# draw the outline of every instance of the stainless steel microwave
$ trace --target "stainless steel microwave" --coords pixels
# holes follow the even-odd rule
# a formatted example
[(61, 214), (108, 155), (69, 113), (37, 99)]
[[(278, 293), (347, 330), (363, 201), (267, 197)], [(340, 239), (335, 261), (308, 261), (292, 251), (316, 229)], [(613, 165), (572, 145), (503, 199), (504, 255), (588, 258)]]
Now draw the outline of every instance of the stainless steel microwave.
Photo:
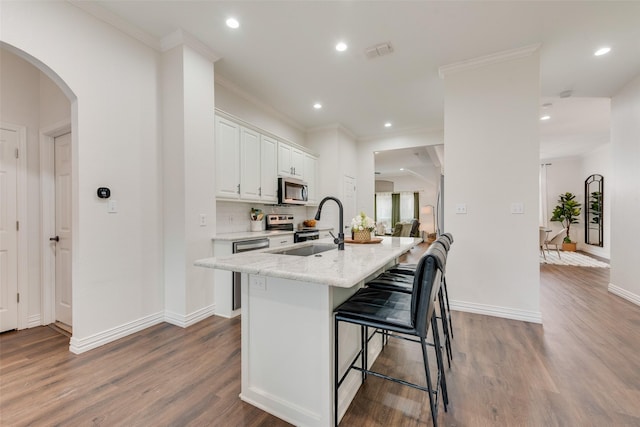
[(305, 205), (308, 200), (308, 189), (307, 184), (303, 181), (298, 179), (287, 177), (280, 177), (278, 180), (278, 204), (286, 204)]

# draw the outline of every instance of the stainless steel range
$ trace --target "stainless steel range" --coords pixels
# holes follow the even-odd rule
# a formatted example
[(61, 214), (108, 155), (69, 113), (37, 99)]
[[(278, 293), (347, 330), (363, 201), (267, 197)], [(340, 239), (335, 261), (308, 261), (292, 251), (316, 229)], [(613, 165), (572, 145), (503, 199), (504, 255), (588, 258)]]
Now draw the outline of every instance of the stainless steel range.
[[(294, 217), (290, 214), (268, 214), (266, 220), (266, 230), (281, 230), (294, 231)], [(294, 236), (294, 243), (319, 239), (319, 231), (314, 228), (304, 228), (295, 231)]]

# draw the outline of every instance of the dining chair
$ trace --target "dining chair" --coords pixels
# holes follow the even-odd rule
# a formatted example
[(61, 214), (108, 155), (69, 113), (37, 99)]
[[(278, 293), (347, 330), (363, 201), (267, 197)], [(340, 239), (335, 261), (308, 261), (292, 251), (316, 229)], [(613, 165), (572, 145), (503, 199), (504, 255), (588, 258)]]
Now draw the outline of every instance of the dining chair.
[(564, 235), (566, 232), (566, 228), (564, 228), (559, 231), (551, 238), (545, 241), (545, 246), (548, 252), (549, 250), (549, 245), (551, 245), (555, 246), (555, 248), (558, 254), (559, 259), (561, 259), (560, 253), (559, 249), (562, 244), (564, 239)]

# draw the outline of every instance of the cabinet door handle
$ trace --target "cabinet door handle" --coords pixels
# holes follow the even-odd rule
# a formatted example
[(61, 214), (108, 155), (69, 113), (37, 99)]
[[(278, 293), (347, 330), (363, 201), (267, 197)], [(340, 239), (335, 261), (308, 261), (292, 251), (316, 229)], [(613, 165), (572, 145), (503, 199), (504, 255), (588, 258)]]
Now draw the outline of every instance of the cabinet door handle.
[(261, 196), (262, 195), (261, 192), (261, 187), (259, 187), (258, 190), (258, 195)]
[(240, 194), (240, 184), (238, 184), (237, 187), (237, 194)]

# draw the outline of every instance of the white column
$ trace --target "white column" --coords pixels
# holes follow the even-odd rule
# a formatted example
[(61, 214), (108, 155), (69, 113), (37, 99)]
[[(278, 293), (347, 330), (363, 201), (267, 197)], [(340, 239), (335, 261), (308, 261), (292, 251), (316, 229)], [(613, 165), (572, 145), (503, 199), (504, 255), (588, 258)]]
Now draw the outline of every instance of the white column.
[(626, 84), (612, 99), (611, 133), (612, 147), (612, 165), (613, 179), (608, 188), (612, 190), (610, 196), (605, 192), (604, 197), (611, 197), (611, 267), (609, 291), (618, 295), (640, 306), (640, 265), (638, 261), (638, 240), (640, 236), (640, 223), (638, 219), (640, 212), (640, 173), (638, 167), (640, 159), (640, 83), (640, 74)]
[[(531, 46), (441, 67), (440, 72), (445, 81), (445, 131), (445, 231), (453, 234), (455, 241), (447, 264), (447, 279), (453, 309), (534, 322), (541, 322), (539, 299), (538, 223), (539, 105), (539, 63), (538, 46)], [(520, 203), (524, 213), (511, 213)]]
[(162, 60), (163, 174), (163, 202), (165, 289), (165, 316), (167, 321), (185, 327), (213, 314), (213, 271), (194, 267), (193, 262), (197, 259), (212, 256), (212, 238), (215, 228), (214, 69), (213, 63), (216, 59), (204, 46), (183, 32), (176, 32), (163, 41), (164, 51)]

